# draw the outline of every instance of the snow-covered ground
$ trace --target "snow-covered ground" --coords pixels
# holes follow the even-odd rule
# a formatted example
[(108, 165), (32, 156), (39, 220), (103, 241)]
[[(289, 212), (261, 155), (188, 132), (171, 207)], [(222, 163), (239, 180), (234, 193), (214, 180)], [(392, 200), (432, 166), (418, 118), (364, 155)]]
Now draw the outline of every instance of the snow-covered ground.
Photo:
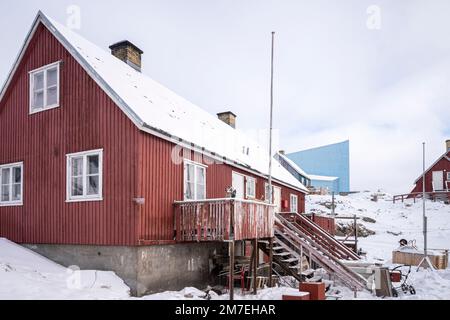
[[(129, 294), (129, 288), (112, 272), (83, 270), (79, 271), (65, 268), (31, 251), (0, 237), (0, 299), (132, 299)], [(381, 195), (377, 202), (371, 201), (373, 193), (365, 192), (346, 196), (336, 196), (336, 212), (340, 215), (356, 215), (362, 219), (358, 220), (368, 229), (375, 231), (375, 235), (360, 239), (359, 244), (367, 253), (367, 260), (390, 264), (392, 251), (397, 248), (399, 239), (417, 240), (417, 245), (421, 250), (423, 241), (422, 228), (422, 205), (420, 201), (415, 204), (411, 201), (393, 204), (389, 195)], [(399, 299), (450, 299), (450, 269), (431, 272), (426, 270), (415, 271), (415, 267), (408, 278), (417, 291), (416, 295), (400, 295)], [(429, 234), (428, 238), (429, 248), (441, 249), (450, 247), (450, 206), (439, 202), (427, 201), (427, 210)], [(154, 300), (213, 299), (227, 300), (228, 294), (218, 295), (210, 290), (209, 296), (202, 290), (188, 287), (180, 291), (174, 292), (170, 291), (146, 296), (140, 299)], [(234, 299), (259, 299), (276, 300), (281, 299), (282, 295), (299, 291), (286, 287), (261, 289), (257, 295), (241, 295), (240, 290), (236, 290)], [(331, 200), (331, 196), (307, 196), (307, 211), (321, 212), (325, 215), (331, 211), (324, 205)], [(345, 288), (339, 287), (341, 299), (354, 299), (353, 292)], [(366, 292), (361, 292), (356, 299), (379, 299)], [(363, 222), (362, 217), (370, 218)]]
[(62, 299), (74, 299), (78, 300), (89, 299), (121, 299), (129, 297), (129, 289), (120, 278), (117, 277), (114, 272), (74, 270), (63, 267), (27, 249), (13, 243), (5, 239), (0, 238), (0, 299), (6, 300), (13, 299), (41, 299), (45, 300)]

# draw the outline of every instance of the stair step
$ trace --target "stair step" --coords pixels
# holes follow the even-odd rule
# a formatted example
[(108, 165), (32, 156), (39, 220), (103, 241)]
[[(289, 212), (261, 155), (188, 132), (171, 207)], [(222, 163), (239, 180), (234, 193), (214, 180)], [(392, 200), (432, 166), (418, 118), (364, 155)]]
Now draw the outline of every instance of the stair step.
[(272, 250), (280, 250), (285, 248), (282, 246), (277, 246), (272, 248), (274, 249)]
[(290, 258), (288, 259), (282, 260), (282, 262), (289, 263), (293, 262), (298, 261), (298, 258)]
[(273, 255), (278, 256), (283, 256), (281, 257), (291, 255), (291, 253), (289, 252), (283, 252), (279, 253), (273, 253)]
[(269, 241), (265, 240), (258, 240), (258, 243), (266, 244), (269, 245)]

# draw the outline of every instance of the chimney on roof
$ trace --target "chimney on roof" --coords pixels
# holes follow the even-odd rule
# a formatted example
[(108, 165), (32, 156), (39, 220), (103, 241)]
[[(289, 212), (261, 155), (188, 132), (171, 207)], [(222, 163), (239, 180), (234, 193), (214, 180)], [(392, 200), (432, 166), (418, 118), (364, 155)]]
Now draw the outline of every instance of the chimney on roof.
[(450, 140), (449, 138), (446, 142), (446, 151), (449, 152), (450, 150)]
[(279, 150), (279, 154), (285, 155), (285, 150)]
[(125, 40), (114, 44), (109, 47), (111, 50), (111, 54), (117, 58), (121, 60), (139, 72), (141, 72), (141, 68), (142, 64), (141, 62), (141, 58), (143, 51), (129, 41)]
[(236, 117), (237, 117), (234, 113), (230, 111), (225, 111), (227, 112), (222, 112), (217, 114), (218, 118), (233, 128), (236, 128)]

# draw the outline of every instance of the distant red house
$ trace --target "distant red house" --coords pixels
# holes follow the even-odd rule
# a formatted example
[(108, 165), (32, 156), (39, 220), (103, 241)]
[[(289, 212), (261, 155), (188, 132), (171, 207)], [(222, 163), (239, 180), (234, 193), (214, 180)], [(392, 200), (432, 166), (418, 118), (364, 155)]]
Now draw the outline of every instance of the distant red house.
[[(445, 153), (441, 156), (426, 170), (425, 177), (425, 190), (427, 193), (438, 192), (450, 192), (450, 140), (446, 140), (446, 149)], [(421, 193), (423, 190), (423, 179), (422, 175), (417, 178), (415, 182), (415, 186), (411, 193)]]
[[(126, 40), (111, 46), (111, 55), (39, 12), (0, 95), (0, 236), (25, 245), (65, 265), (76, 264), (83, 268), (115, 270), (138, 295), (147, 292), (182, 288), (187, 285), (201, 285), (209, 279), (211, 258), (225, 249), (222, 241), (199, 242), (176, 241), (181, 229), (186, 235), (189, 227), (177, 220), (177, 207), (201, 202), (204, 212), (211, 210), (195, 223), (194, 233), (215, 231), (213, 240), (225, 240), (230, 230), (218, 223), (229, 213), (227, 188), (233, 186), (242, 223), (234, 221), (241, 240), (271, 236), (270, 216), (273, 211), (268, 204), (268, 157), (263, 149), (234, 127), (235, 117), (232, 113), (220, 114), (223, 122), (140, 73), (142, 51)], [(306, 188), (279, 164), (274, 161), (273, 174), (273, 200), (278, 211), (293, 211), (304, 212)]]

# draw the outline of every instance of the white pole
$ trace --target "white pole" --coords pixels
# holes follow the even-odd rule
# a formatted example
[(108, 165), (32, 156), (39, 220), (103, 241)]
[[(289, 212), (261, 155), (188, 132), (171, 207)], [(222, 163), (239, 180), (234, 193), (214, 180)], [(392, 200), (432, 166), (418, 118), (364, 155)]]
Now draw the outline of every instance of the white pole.
[(425, 188), (425, 142), (423, 142), (423, 171), (422, 180), (423, 188), (422, 186), (423, 208), (423, 226), (424, 246), (424, 255), (426, 258), (427, 254), (427, 221), (426, 212), (425, 193), (426, 195)]
[(269, 196), (269, 203), (273, 205), (272, 184), (272, 141), (273, 119), (273, 89), (274, 67), (274, 38), (275, 32), (272, 32), (271, 58), (271, 76), (270, 99), (270, 119), (269, 142), (269, 174), (268, 178)]

